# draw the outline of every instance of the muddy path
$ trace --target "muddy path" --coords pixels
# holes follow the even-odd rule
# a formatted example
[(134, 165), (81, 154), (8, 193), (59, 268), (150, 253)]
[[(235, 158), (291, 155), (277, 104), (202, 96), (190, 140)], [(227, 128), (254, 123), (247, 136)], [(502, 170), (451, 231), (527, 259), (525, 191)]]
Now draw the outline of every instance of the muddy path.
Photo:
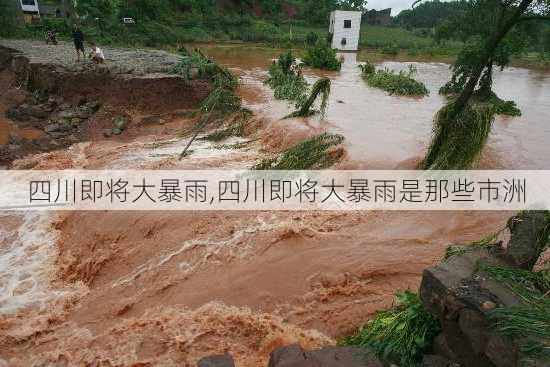
[[(47, 214), (10, 213), (0, 216), (0, 283), (3, 291), (0, 300), (0, 359), (12, 366), (43, 365), (138, 366), (193, 366), (204, 355), (231, 352), (240, 367), (266, 366), (269, 353), (276, 347), (296, 341), (307, 349), (330, 344), (364, 324), (376, 311), (390, 305), (396, 289), (417, 289), (423, 269), (440, 260), (448, 243), (476, 240), (503, 227), (510, 213), (444, 213), (384, 212), (360, 213), (210, 212), (192, 213), (176, 212), (62, 212)], [(244, 68), (243, 61), (219, 60), (238, 73), (243, 81), (240, 91), (246, 105), (256, 112), (254, 128), (243, 138), (232, 138), (222, 144), (198, 141), (192, 154), (181, 162), (176, 158), (188, 141), (178, 133), (194, 125), (194, 119), (170, 106), (154, 112), (116, 98), (117, 104), (106, 98), (102, 108), (92, 120), (93, 129), (87, 140), (45, 153), (30, 154), (13, 162), (13, 169), (206, 169), (247, 169), (265, 153), (279, 151), (311, 135), (327, 130), (345, 132), (345, 124), (356, 124), (354, 115), (341, 118), (278, 121), (289, 106), (273, 101), (260, 81), (270, 57), (260, 56)], [(399, 156), (386, 158), (379, 166), (367, 143), (357, 146), (360, 139), (371, 139), (372, 126), (364, 136), (347, 143), (348, 157), (339, 167), (392, 167), (417, 156), (404, 148)], [(113, 116), (110, 110), (128, 112), (133, 123), (122, 135), (106, 138), (99, 132)], [(337, 85), (351, 76), (351, 71), (332, 75)], [(159, 116), (163, 123), (141, 124), (152, 113)], [(251, 141), (239, 149), (228, 148), (231, 143)], [(163, 105), (149, 94), (145, 104)], [(338, 111), (338, 101), (332, 101), (328, 111)], [(350, 86), (344, 83), (344, 89), (335, 88), (335, 97)], [(356, 106), (347, 93), (345, 104)], [(369, 151), (367, 159), (355, 152)]]

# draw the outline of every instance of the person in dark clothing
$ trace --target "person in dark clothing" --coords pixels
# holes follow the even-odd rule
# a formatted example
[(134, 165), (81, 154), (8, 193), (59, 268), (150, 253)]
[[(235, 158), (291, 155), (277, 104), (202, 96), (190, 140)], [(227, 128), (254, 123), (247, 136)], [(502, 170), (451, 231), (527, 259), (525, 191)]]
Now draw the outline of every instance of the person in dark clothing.
[(82, 32), (76, 24), (73, 28), (72, 36), (77, 56), (77, 61), (80, 61), (80, 54), (81, 52), (83, 57), (85, 60), (84, 40), (84, 36)]

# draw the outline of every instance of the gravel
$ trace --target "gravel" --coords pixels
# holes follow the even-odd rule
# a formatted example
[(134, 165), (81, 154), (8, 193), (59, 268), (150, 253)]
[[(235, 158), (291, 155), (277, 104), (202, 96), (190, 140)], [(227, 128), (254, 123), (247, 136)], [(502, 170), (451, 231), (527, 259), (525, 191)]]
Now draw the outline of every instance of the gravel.
[[(106, 58), (105, 66), (99, 66), (113, 70), (118, 73), (124, 73), (140, 75), (155, 73), (161, 73), (169, 71), (172, 67), (180, 61), (180, 56), (165, 51), (157, 50), (134, 49), (126, 48), (117, 48), (99, 45), (102, 49)], [(31, 63), (46, 63), (60, 65), (70, 70), (77, 71), (90, 67), (92, 63), (88, 60), (77, 62), (74, 46), (71, 42), (66, 42), (60, 41), (58, 45), (46, 45), (45, 42), (28, 40), (22, 40), (0, 39), (0, 46), (7, 47), (18, 50), (30, 59)], [(87, 55), (89, 52), (89, 47), (85, 44)]]

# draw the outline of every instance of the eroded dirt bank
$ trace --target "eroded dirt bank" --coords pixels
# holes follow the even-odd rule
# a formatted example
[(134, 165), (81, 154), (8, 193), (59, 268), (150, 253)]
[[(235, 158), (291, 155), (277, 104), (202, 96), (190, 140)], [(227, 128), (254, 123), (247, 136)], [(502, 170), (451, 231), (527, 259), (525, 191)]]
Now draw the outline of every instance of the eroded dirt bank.
[[(4, 145), (0, 152), (0, 163), (8, 163), (27, 154), (58, 149), (82, 141), (102, 139), (107, 130), (113, 127), (113, 118), (119, 116), (128, 119), (129, 136), (135, 136), (141, 133), (134, 128), (141, 127), (142, 117), (152, 114), (159, 115), (169, 114), (168, 118), (164, 116), (163, 122), (170, 122), (178, 117), (178, 113), (194, 107), (207, 96), (211, 89), (207, 82), (197, 80), (188, 82), (177, 76), (166, 73), (178, 62), (178, 57), (161, 51), (151, 51), (111, 50), (113, 59), (104, 65), (94, 65), (88, 61), (75, 62), (69, 45), (48, 46), (38, 42), (4, 40), (0, 44), (0, 107), (0, 144)], [(24, 48), (24, 53), (13, 47)]]
[[(139, 212), (63, 212), (33, 215), (10, 213), (0, 217), (0, 264), (7, 264), (0, 274), (0, 283), (8, 296), (0, 299), (0, 360), (11, 366), (193, 366), (204, 355), (230, 352), (241, 367), (265, 366), (270, 352), (276, 347), (298, 341), (306, 349), (327, 345), (365, 323), (374, 312), (391, 304), (396, 289), (417, 289), (423, 269), (439, 260), (449, 242), (476, 240), (504, 226), (509, 213), (345, 213)], [(262, 153), (280, 150), (327, 127), (299, 120), (273, 121), (257, 116), (244, 138), (233, 138), (220, 144), (198, 141), (189, 157), (181, 161), (176, 158), (188, 141), (179, 134), (196, 122), (185, 112), (199, 101), (180, 93), (181, 103), (166, 103), (163, 94), (144, 92), (131, 99), (111, 95), (113, 88), (96, 87), (88, 94), (102, 106), (90, 119), (85, 142), (76, 142), (66, 148), (30, 155), (15, 161), (12, 168), (57, 169), (125, 169), (250, 168)], [(122, 110), (132, 122), (120, 136), (104, 137), (103, 131)], [(240, 92), (244, 97), (259, 95), (259, 88), (248, 85)], [(108, 84), (120, 77), (109, 72), (99, 79)], [(248, 143), (237, 149), (227, 147), (233, 142)], [(16, 95), (22, 91), (10, 88), (8, 94)], [(78, 82), (80, 70), (69, 80)], [(73, 91), (61, 96), (80, 95)], [(149, 80), (148, 74), (137, 80)]]

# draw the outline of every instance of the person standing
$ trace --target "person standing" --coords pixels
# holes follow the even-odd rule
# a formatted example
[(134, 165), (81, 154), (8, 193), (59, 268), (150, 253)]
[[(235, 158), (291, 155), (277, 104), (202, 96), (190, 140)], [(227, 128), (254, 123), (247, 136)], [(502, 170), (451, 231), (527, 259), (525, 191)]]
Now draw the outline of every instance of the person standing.
[(82, 53), (83, 60), (84, 58), (85, 60), (84, 38), (83, 32), (80, 29), (77, 25), (74, 25), (72, 35), (73, 40), (77, 56), (77, 61), (80, 61), (80, 53)]

